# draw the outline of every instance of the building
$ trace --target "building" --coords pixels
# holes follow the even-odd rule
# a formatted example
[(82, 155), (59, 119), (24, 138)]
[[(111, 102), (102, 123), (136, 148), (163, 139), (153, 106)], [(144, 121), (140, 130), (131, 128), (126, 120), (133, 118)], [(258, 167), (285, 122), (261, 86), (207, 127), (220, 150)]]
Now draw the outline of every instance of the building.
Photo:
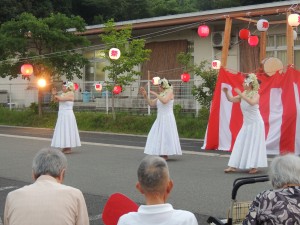
[[(143, 72), (143, 76), (120, 96), (132, 99), (137, 97), (140, 84), (155, 76), (162, 76), (174, 81), (178, 80), (180, 86), (180, 75), (183, 71), (176, 60), (177, 53), (188, 52), (192, 54), (194, 63), (198, 64), (205, 60), (209, 62), (215, 59), (221, 60), (222, 66), (229, 70), (245, 72), (255, 72), (259, 70), (263, 59), (270, 57), (280, 58), (284, 67), (292, 61), (296, 68), (300, 68), (300, 40), (296, 39), (291, 45), (290, 36), (293, 28), (287, 26), (287, 15), (299, 11), (298, 1), (283, 1), (279, 2), (198, 12), (136, 20), (115, 23), (119, 27), (132, 23), (134, 37), (146, 39), (146, 47), (152, 50), (151, 59), (139, 68)], [(102, 47), (99, 36), (103, 31), (103, 25), (86, 26), (86, 31), (79, 35), (85, 35), (92, 43), (91, 47), (84, 49), (83, 54), (90, 60), (90, 65), (83, 69), (83, 80), (75, 80), (79, 83), (82, 92), (90, 93), (91, 107), (110, 106), (100, 99), (106, 95), (93, 92), (93, 84), (107, 79), (106, 75), (102, 70), (106, 62), (102, 57)], [(10, 81), (1, 77), (0, 90), (7, 90), (11, 100), (19, 105), (29, 106), (30, 101), (37, 101), (37, 93), (34, 79), (30, 82), (24, 81), (20, 88), (10, 88), (13, 85), (21, 83), (21, 79)], [(239, 31), (244, 28), (249, 29), (252, 35), (258, 35), (261, 41), (256, 47), (249, 46), (248, 41), (239, 39)], [(184, 88), (185, 96), (181, 102), (190, 101), (184, 106), (197, 109), (196, 103), (189, 93), (190, 87), (197, 79), (192, 77), (192, 82)], [(262, 18), (268, 20), (270, 25), (266, 32), (257, 31), (256, 22)], [(201, 39), (198, 34), (198, 27), (204, 24), (210, 27), (210, 36)], [(126, 106), (133, 107), (137, 104), (141, 107), (147, 107), (132, 100), (128, 102), (123, 101), (124, 104), (120, 103), (120, 107)], [(82, 93), (77, 93), (76, 99), (82, 102)], [(292, 55), (289, 53), (292, 47)]]

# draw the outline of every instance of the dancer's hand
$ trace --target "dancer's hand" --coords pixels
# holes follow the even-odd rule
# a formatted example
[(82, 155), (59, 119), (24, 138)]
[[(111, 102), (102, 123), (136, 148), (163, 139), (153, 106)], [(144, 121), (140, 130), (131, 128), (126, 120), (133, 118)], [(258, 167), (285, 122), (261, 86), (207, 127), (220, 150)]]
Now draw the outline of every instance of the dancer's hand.
[(150, 94), (157, 96), (159, 95), (155, 92), (153, 91), (152, 91), (150, 91)]
[(228, 92), (228, 88), (223, 88), (223, 92), (227, 93)]
[(234, 88), (235, 92), (239, 95), (242, 93), (240, 89), (238, 88)]
[(145, 97), (147, 95), (146, 91), (144, 87), (141, 87), (140, 89), (140, 93)]
[(52, 95), (56, 95), (57, 93), (57, 91), (55, 87), (53, 88), (52, 89)]

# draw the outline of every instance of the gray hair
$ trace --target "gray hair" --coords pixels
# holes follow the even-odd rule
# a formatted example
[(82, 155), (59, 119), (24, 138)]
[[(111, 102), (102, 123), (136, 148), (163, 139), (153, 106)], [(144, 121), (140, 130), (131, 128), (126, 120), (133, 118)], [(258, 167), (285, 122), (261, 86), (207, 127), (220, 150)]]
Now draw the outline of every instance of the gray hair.
[(269, 177), (273, 187), (276, 188), (281, 188), (288, 184), (296, 184), (300, 185), (300, 159), (298, 156), (290, 154), (285, 154), (287, 155), (279, 156), (275, 157), (271, 163), (269, 171)]
[(169, 170), (166, 162), (163, 158), (156, 156), (146, 156), (141, 162), (137, 172), (138, 180), (144, 190), (144, 191), (151, 192), (161, 192), (164, 185), (168, 180), (169, 182)]
[(33, 172), (36, 177), (37, 178), (42, 175), (49, 175), (53, 177), (59, 177), (63, 169), (66, 169), (67, 165), (67, 160), (65, 156), (60, 150), (51, 148), (45, 148), (41, 150), (40, 150), (35, 156), (33, 160), (32, 167)]

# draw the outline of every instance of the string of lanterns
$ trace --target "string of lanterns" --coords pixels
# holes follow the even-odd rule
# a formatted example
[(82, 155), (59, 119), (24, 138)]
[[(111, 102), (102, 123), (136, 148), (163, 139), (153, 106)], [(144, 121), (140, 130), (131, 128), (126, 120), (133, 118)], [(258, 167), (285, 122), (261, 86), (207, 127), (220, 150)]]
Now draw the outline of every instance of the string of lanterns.
[[(253, 47), (257, 46), (259, 42), (259, 38), (255, 35), (251, 35), (250, 30), (244, 28), (239, 31), (239, 38), (242, 40), (247, 40), (249, 45)], [(294, 13), (289, 15), (288, 20), (288, 24), (293, 27), (299, 26), (300, 22), (300, 18), (299, 14)], [(206, 25), (200, 25), (197, 32), (200, 38), (204, 38), (208, 37), (210, 33), (210, 28)], [(265, 19), (258, 20), (256, 25), (258, 31), (264, 32), (268, 30), (269, 26), (269, 22)], [(32, 65), (28, 64), (24, 64), (21, 68), (21, 72), (23, 76), (29, 76), (33, 74), (33, 69)], [(119, 59), (121, 55), (121, 51), (117, 48), (111, 48), (109, 51), (109, 58), (113, 60)], [(220, 69), (221, 64), (220, 60), (213, 60), (211, 64), (213, 69)], [(189, 82), (190, 78), (190, 74), (184, 72), (181, 76), (181, 80), (184, 82)], [(113, 89), (113, 94), (117, 94), (121, 93), (122, 89), (121, 85), (115, 85)], [(102, 84), (95, 84), (95, 91), (102, 91)], [(160, 78), (158, 77), (153, 77), (152, 82), (155, 85), (157, 85)], [(293, 30), (293, 39), (296, 40), (297, 38), (297, 31)], [(78, 89), (78, 85), (79, 84), (75, 83), (75, 89)]]
[[(256, 35), (251, 35), (251, 33), (249, 29), (244, 28), (239, 31), (239, 38), (242, 40), (247, 40), (248, 44), (252, 47), (254, 47), (258, 45), (259, 41), (259, 37)], [(299, 14), (293, 13), (295, 14), (290, 14), (288, 18), (288, 24), (293, 27), (295, 27), (299, 26), (300, 22), (300, 18)], [(269, 24), (268, 20), (264, 19), (260, 19), (259, 21), (258, 19), (256, 26), (257, 26), (257, 30), (261, 32), (264, 32), (268, 30), (270, 24)], [(204, 38), (208, 36), (210, 32), (208, 26), (206, 25), (200, 25), (198, 28), (198, 33), (199, 37)], [(212, 68), (215, 69), (220, 69), (221, 64), (220, 60), (213, 60), (211, 64)], [(297, 31), (293, 29), (293, 39), (296, 40), (297, 38)]]

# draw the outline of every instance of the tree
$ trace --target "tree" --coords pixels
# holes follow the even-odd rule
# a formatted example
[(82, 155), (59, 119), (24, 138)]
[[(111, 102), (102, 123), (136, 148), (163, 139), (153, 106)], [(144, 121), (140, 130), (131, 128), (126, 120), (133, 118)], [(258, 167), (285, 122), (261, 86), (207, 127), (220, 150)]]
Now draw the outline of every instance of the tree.
[(193, 85), (192, 92), (192, 94), (200, 104), (204, 107), (209, 110), (216, 84), (218, 75), (217, 71), (211, 68), (209, 63), (207, 61), (203, 61), (199, 63), (201, 64), (195, 66), (194, 71), (194, 75), (196, 76), (200, 76), (201, 78), (201, 83), (198, 85)]
[(1, 9), (0, 12), (0, 23), (3, 23), (10, 20), (15, 18), (19, 15), (25, 12), (30, 13), (39, 18), (43, 18), (48, 16), (52, 13), (57, 13), (59, 12), (67, 15), (71, 15), (72, 7), (72, 0), (0, 0)]
[[(77, 35), (73, 32), (68, 31), (71, 28), (75, 28), (79, 33), (85, 30), (85, 24), (83, 19), (79, 17), (68, 17), (63, 14), (52, 14), (48, 17), (39, 19), (28, 13), (23, 13), (15, 19), (2, 24), (0, 28), (0, 76), (3, 77), (17, 78), (20, 73), (20, 68), (22, 64), (29, 63), (33, 65), (35, 77), (43, 77), (50, 81), (59, 80), (61, 76), (66, 76), (67, 80), (72, 80), (74, 76), (81, 78), (82, 74), (81, 68), (88, 63), (81, 53), (76, 51), (75, 48), (85, 46), (90, 43), (85, 37)], [(41, 115), (41, 101), (39, 101), (39, 115)]]
[(177, 60), (179, 64), (183, 66), (185, 71), (189, 72), (194, 74), (194, 76), (199, 76), (201, 77), (200, 84), (198, 85), (193, 85), (192, 92), (192, 94), (201, 105), (203, 107), (204, 107), (209, 110), (213, 95), (217, 79), (217, 71), (212, 69), (207, 61), (201, 61), (199, 65), (195, 64), (191, 61), (193, 60), (191, 53), (186, 53), (182, 52), (177, 55)]
[[(109, 63), (110, 64), (103, 68), (104, 71), (108, 71), (108, 77), (110, 81), (106, 83), (108, 90), (112, 90), (115, 85), (120, 85), (124, 89), (126, 85), (128, 85), (135, 81), (141, 74), (137, 67), (145, 61), (149, 59), (150, 54), (150, 50), (145, 49), (145, 40), (141, 39), (132, 39), (132, 29), (130, 25), (119, 30), (116, 29), (115, 24), (113, 20), (110, 20), (105, 24), (104, 33), (99, 36), (105, 45), (105, 56)], [(121, 52), (121, 56), (119, 59), (115, 60), (110, 59), (109, 54), (109, 48), (118, 48)], [(112, 109), (113, 117), (115, 120), (114, 101), (114, 95), (112, 95)]]

